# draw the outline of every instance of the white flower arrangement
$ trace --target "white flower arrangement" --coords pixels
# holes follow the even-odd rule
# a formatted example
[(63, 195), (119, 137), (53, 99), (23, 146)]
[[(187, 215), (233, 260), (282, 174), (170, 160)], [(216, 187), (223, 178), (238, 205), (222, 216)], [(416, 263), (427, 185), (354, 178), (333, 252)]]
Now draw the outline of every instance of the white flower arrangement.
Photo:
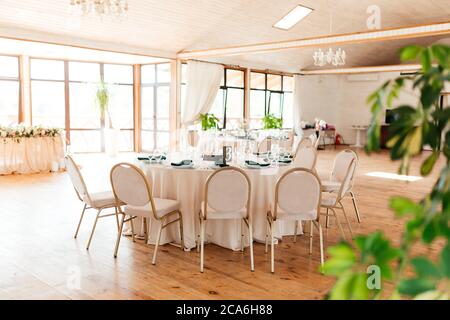
[(34, 126), (27, 126), (23, 124), (18, 124), (20, 125), (6, 127), (0, 126), (0, 138), (12, 138), (19, 142), (21, 138), (44, 137), (58, 137), (61, 133), (61, 129), (57, 128), (47, 127), (38, 125)]

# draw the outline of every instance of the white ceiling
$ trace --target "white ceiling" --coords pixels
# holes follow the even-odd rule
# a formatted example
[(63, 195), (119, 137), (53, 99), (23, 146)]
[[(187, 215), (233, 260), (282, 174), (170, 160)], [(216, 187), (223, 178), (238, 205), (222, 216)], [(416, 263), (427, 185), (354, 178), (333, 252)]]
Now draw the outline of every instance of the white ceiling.
[[(206, 49), (286, 40), (325, 35), (330, 34), (330, 8), (333, 14), (333, 34), (366, 31), (367, 7), (374, 4), (380, 6), (382, 28), (397, 27), (436, 22), (450, 21), (450, 0), (283, 0), (172, 0), (168, 1), (154, 0), (128, 0), (130, 8), (128, 16), (121, 20), (93, 18), (81, 18), (73, 14), (70, 10), (69, 0), (0, 0), (0, 36), (16, 37), (93, 47), (131, 53), (138, 53), (173, 58), (179, 51)], [(244, 66), (293, 71), (311, 67), (311, 50), (300, 49), (267, 54), (260, 54), (214, 59), (223, 62), (229, 61)], [(391, 42), (387, 45), (380, 43), (348, 46), (349, 64), (353, 66), (396, 63), (396, 52), (402, 45), (419, 42), (427, 45), (438, 38)], [(271, 26), (299, 3), (314, 9), (312, 14), (288, 31), (279, 30)]]

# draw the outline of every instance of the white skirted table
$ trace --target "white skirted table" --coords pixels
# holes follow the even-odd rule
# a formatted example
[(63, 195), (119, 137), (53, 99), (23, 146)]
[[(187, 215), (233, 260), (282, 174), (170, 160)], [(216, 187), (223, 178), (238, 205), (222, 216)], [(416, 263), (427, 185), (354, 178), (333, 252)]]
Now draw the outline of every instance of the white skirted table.
[(64, 157), (64, 145), (61, 135), (54, 137), (33, 137), (27, 138), (23, 137), (19, 139), (13, 138), (0, 138), (0, 175), (18, 173), (22, 174), (46, 172), (57, 170), (60, 168), (60, 164)]
[[(154, 197), (168, 198), (180, 201), (184, 224), (184, 239), (186, 248), (191, 249), (196, 247), (196, 239), (199, 228), (199, 220), (198, 215), (204, 196), (204, 188), (207, 177), (212, 173), (213, 169), (196, 168), (186, 169), (179, 169), (164, 165), (153, 165), (138, 163), (147, 175), (152, 185)], [(253, 233), (255, 241), (264, 242), (266, 233), (266, 215), (270, 204), (273, 200), (276, 180), (287, 167), (258, 169), (244, 169), (249, 176), (252, 187), (251, 209), (253, 217)], [(206, 237), (207, 242), (235, 250), (241, 250), (241, 221), (225, 220), (217, 221), (207, 220)], [(161, 243), (180, 243), (178, 224), (174, 224), (162, 232)], [(294, 234), (295, 222), (276, 222), (276, 228), (275, 237)], [(151, 222), (149, 243), (154, 244), (158, 226), (156, 221)], [(248, 246), (247, 228), (243, 226), (245, 246)], [(302, 234), (301, 224), (298, 229), (298, 234)]]

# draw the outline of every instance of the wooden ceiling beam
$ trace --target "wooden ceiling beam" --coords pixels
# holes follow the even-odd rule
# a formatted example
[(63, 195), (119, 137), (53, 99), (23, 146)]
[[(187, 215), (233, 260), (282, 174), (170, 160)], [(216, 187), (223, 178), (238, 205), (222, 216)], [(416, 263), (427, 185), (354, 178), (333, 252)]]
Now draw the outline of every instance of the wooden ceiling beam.
[(290, 49), (310, 47), (317, 47), (341, 45), (384, 41), (433, 36), (450, 34), (450, 21), (437, 23), (417, 25), (414, 26), (374, 30), (363, 32), (358, 32), (336, 35), (324, 36), (276, 42), (261, 43), (257, 44), (240, 46), (233, 46), (221, 48), (191, 51), (182, 51), (177, 54), (179, 59), (191, 59), (224, 56), (233, 56), (237, 55), (261, 53)]

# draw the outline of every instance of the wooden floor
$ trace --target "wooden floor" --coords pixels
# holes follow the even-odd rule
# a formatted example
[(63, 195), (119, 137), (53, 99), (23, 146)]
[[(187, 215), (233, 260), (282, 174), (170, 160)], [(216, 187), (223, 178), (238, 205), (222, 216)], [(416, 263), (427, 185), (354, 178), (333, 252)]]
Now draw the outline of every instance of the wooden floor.
[[(301, 236), (294, 245), (291, 237), (285, 237), (280, 245), (276, 245), (276, 274), (270, 274), (269, 255), (265, 255), (263, 244), (255, 244), (255, 273), (250, 272), (248, 253), (235, 252), (208, 244), (205, 252), (206, 262), (204, 275), (198, 272), (199, 256), (197, 252), (184, 252), (170, 245), (163, 246), (159, 252), (157, 266), (151, 266), (152, 246), (146, 245), (141, 241), (134, 243), (128, 238), (123, 238), (118, 258), (112, 258), (116, 231), (114, 217), (100, 221), (89, 252), (84, 248), (94, 219), (93, 213), (87, 215), (76, 240), (73, 235), (82, 207), (75, 194), (68, 177), (65, 173), (49, 174), (0, 176), (0, 299), (321, 299), (333, 283), (333, 279), (322, 275), (318, 272), (319, 260), (319, 242), (316, 238), (312, 256), (308, 254), (308, 236)], [(395, 173), (399, 164), (389, 162), (387, 153), (368, 156), (359, 150), (360, 164), (357, 174), (355, 189), (363, 221), (361, 225), (357, 223), (350, 201), (345, 201), (356, 234), (363, 234), (382, 229), (393, 241), (398, 241), (403, 222), (394, 218), (392, 213), (387, 207), (388, 198), (393, 195), (402, 195), (419, 199), (429, 190), (437, 173), (433, 173), (432, 177), (409, 183), (367, 176), (366, 173), (377, 171)], [(114, 161), (104, 156), (84, 155), (75, 157), (83, 166), (89, 189), (95, 191), (108, 186), (108, 169)], [(320, 175), (326, 175), (331, 168), (336, 151), (331, 149), (319, 152), (318, 169)], [(339, 239), (335, 224), (329, 229), (325, 229), (325, 245), (335, 244)], [(412, 175), (417, 174), (419, 159), (413, 161)], [(415, 253), (436, 249), (418, 248)], [(133, 155), (121, 155), (125, 159)]]

